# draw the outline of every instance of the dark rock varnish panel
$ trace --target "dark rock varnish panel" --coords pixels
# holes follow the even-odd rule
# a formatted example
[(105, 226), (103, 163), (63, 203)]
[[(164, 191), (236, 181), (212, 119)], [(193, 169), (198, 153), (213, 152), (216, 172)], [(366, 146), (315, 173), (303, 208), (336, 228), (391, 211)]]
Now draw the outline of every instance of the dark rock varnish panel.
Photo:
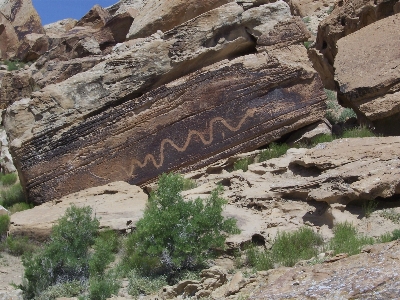
[(254, 149), (289, 132), (320, 119), (323, 113), (325, 96), (318, 76), (311, 69), (307, 71), (303, 66), (285, 63), (265, 52), (218, 63), (158, 88), (134, 100), (112, 107), (97, 115), (93, 116), (71, 129), (59, 134), (48, 132), (34, 139), (23, 147), (16, 150), (15, 155), (22, 158), (20, 170), (24, 175), (27, 190), (30, 198), (38, 203), (61, 197), (66, 194), (118, 180), (122, 180), (134, 184), (141, 184), (153, 179), (163, 172), (193, 169), (241, 151)]

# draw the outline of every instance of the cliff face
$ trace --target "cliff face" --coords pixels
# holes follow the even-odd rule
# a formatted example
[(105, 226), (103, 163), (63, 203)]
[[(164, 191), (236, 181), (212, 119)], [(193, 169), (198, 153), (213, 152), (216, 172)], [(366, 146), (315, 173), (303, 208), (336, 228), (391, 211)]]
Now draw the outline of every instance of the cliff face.
[[(4, 123), (12, 143), (12, 151), (30, 199), (38, 203), (61, 197), (72, 192), (118, 180), (140, 185), (153, 179), (163, 172), (194, 169), (238, 152), (252, 150), (306, 125), (316, 122), (323, 117), (325, 95), (318, 75), (311, 67), (304, 47), (300, 44), (310, 36), (301, 20), (291, 16), (289, 6), (281, 0), (271, 4), (243, 5), (234, 2), (222, 5), (185, 22), (164, 33), (159, 32), (147, 38), (128, 41), (119, 45), (96, 66), (56, 84), (51, 84), (32, 94), (30, 98), (14, 102), (7, 110)], [(85, 20), (95, 20), (93, 11)]]

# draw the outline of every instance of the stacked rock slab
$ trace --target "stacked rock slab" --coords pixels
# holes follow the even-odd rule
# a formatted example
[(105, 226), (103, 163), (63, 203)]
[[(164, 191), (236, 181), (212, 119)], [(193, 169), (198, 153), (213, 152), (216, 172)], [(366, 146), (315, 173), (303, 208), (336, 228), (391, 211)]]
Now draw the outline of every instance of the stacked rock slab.
[(354, 33), (343, 38), (338, 41), (338, 52), (335, 62), (335, 80), (339, 88), (338, 99), (344, 105), (352, 108), (368, 123), (375, 127), (377, 131), (386, 135), (400, 135), (400, 129), (399, 123), (400, 117), (400, 23), (400, 13), (393, 16), (380, 20)]
[(400, 0), (341, 0), (335, 2), (335, 7), (331, 14), (320, 23), (318, 30), (315, 46), (316, 50), (312, 49), (309, 54), (314, 66), (319, 73), (323, 81), (325, 87), (329, 89), (335, 90), (334, 75), (334, 71), (333, 67), (336, 56), (338, 52), (337, 41), (342, 38), (366, 26), (396, 13), (396, 7)]
[(31, 0), (15, 0), (11, 1), (5, 0), (0, 0), (0, 59), (7, 59), (17, 57), (21, 59), (19, 55), (21, 50), (19, 48), (23, 47), (26, 36), (33, 33), (38, 34), (43, 34), (44, 32), (39, 15), (37, 13), (33, 7)]
[[(300, 43), (308, 38), (308, 34), (300, 19), (291, 17), (288, 5), (282, 1), (264, 5), (244, 8), (236, 3), (230, 3), (203, 14), (163, 34), (156, 34), (148, 38), (126, 42), (111, 55), (90, 70), (76, 75), (58, 84), (48, 86), (32, 94), (32, 98), (16, 102), (7, 109), (4, 123), (12, 143), (11, 148), (23, 183), (30, 199), (38, 204), (73, 192), (119, 180), (135, 184), (141, 184), (153, 180), (163, 172), (192, 170), (238, 152), (252, 150), (285, 134), (317, 121), (323, 116), (325, 95), (318, 75), (311, 67), (304, 47)], [(287, 33), (280, 38), (280, 29), (286, 23)]]

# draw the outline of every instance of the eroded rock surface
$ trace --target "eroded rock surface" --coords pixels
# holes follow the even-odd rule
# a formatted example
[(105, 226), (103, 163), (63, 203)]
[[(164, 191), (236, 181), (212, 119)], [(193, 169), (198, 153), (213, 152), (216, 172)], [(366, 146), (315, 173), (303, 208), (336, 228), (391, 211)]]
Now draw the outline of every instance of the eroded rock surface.
[[(13, 152), (19, 162), (18, 167), (30, 199), (38, 203), (61, 197), (68, 193), (118, 180), (139, 184), (156, 178), (160, 173), (175, 170), (189, 170), (200, 167), (237, 152), (254, 149), (300, 127), (316, 122), (322, 117), (325, 97), (318, 75), (311, 67), (301, 41), (307, 38), (307, 33), (296, 25), (299, 19), (291, 18), (287, 3), (277, 2), (246, 9), (235, 3), (229, 3), (178, 26), (163, 35), (156, 34), (149, 38), (129, 42), (89, 71), (78, 74), (56, 85), (50, 85), (33, 94), (33, 98), (14, 103), (8, 108), (5, 125), (12, 142)], [(279, 33), (287, 24), (287, 33), (281, 39)], [(255, 36), (260, 39), (256, 54), (247, 54), (256, 50)]]
[(339, 40), (337, 44), (338, 52), (335, 62), (335, 80), (339, 86), (338, 99), (344, 105), (352, 108), (369, 121), (380, 132), (389, 135), (400, 135), (400, 126), (398, 126), (400, 118), (400, 41), (399, 37), (400, 27), (400, 13), (376, 22), (358, 31)]

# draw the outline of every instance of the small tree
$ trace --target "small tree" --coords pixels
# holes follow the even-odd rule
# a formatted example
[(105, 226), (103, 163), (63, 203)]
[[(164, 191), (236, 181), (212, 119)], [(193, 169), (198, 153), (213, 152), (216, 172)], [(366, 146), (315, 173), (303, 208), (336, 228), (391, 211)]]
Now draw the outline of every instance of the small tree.
[(127, 240), (126, 249), (127, 259), (134, 268), (147, 274), (162, 273), (168, 275), (170, 283), (182, 269), (192, 269), (202, 263), (208, 257), (212, 248), (223, 248), (227, 233), (239, 233), (236, 223), (234, 218), (225, 219), (222, 215), (222, 211), (226, 201), (220, 197), (222, 187), (216, 188), (206, 200), (198, 198), (193, 201), (185, 201), (181, 193), (183, 189), (185, 179), (181, 176), (173, 173), (160, 175), (157, 191), (151, 195), (143, 217), (137, 224), (137, 229)]
[(32, 298), (39, 295), (50, 286), (67, 282), (78, 281), (83, 282), (89, 278), (89, 247), (94, 244), (97, 232), (99, 226), (99, 222), (96, 218), (92, 218), (92, 210), (89, 206), (80, 208), (72, 206), (67, 209), (65, 214), (53, 228), (50, 240), (40, 251), (32, 255), (23, 257), (23, 264), (25, 268), (25, 277), (28, 281), (26, 286), (23, 287), (28, 298)]

